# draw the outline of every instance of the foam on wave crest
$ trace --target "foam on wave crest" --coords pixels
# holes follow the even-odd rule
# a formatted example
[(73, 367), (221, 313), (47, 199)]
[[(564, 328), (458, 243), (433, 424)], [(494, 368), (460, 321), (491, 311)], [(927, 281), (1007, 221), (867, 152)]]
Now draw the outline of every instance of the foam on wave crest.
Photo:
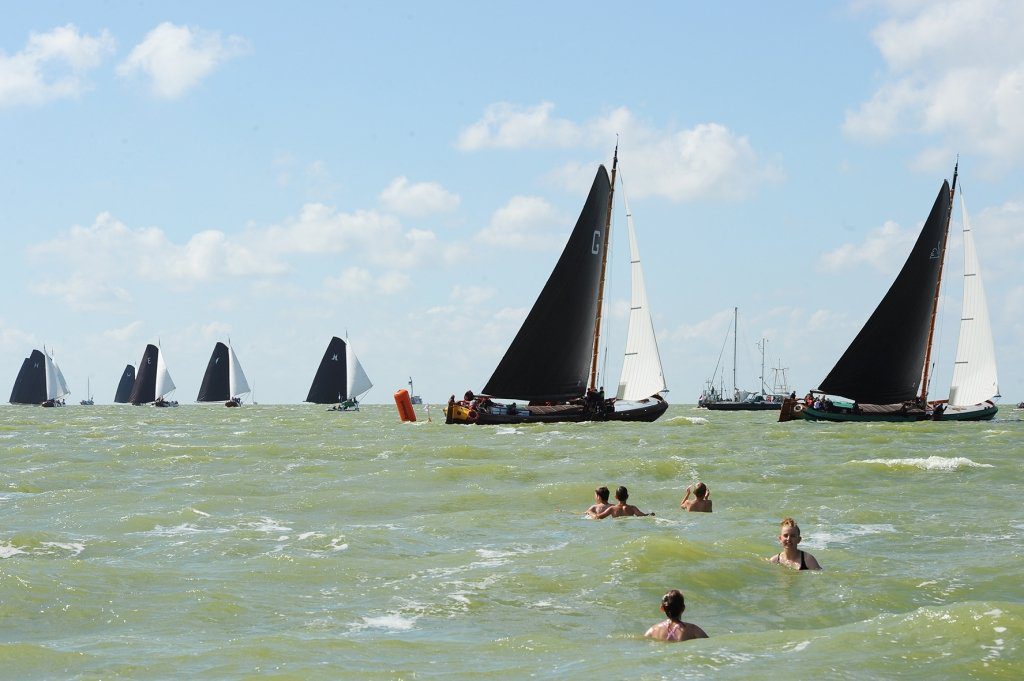
[(954, 471), (966, 468), (990, 468), (994, 466), (988, 464), (978, 463), (966, 457), (952, 457), (931, 456), (923, 458), (903, 458), (856, 460), (850, 463), (859, 463), (884, 465), (893, 468), (919, 468), (923, 470), (933, 470)]

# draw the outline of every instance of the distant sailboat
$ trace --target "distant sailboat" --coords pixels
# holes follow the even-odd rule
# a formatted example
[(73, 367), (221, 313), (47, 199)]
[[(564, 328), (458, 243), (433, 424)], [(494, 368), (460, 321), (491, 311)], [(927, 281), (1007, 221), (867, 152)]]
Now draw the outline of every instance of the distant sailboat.
[(90, 379), (91, 378), (87, 377), (87, 398), (80, 401), (80, 405), (85, 406), (93, 406), (94, 402), (93, 397), (91, 391)]
[(964, 308), (960, 340), (949, 401), (929, 402), (927, 396), (931, 352), (950, 217), (958, 175), (955, 167), (952, 185), (945, 180), (920, 234), (896, 280), (844, 354), (811, 397), (811, 404), (791, 398), (783, 405), (779, 420), (869, 421), (990, 420), (998, 410), (991, 399), (997, 395), (994, 354), (989, 323), (969, 222), (965, 219), (965, 269)]
[(232, 346), (217, 342), (215, 346), (202, 381), (197, 400), (199, 402), (222, 402), (229, 407), (236, 407), (241, 406), (243, 396), (252, 392)]
[(348, 411), (357, 411), (359, 407), (358, 398), (364, 395), (371, 388), (372, 384), (355, 354), (350, 343), (337, 337), (332, 337), (313, 380), (305, 402), (320, 404), (336, 404), (333, 410)]
[[(698, 406), (711, 410), (730, 411), (750, 411), (779, 410), (789, 394), (776, 392), (767, 393), (764, 378), (766, 340), (762, 338), (758, 346), (761, 351), (761, 366), (760, 389), (756, 392), (741, 390), (737, 387), (738, 308), (734, 308), (734, 321), (731, 334), (733, 338), (733, 391), (731, 400), (724, 397), (724, 388), (715, 387), (715, 376), (708, 380), (704, 391), (698, 400)], [(715, 374), (719, 370), (716, 365)]]
[(121, 404), (130, 402), (133, 387), (135, 382), (136, 374), (134, 366), (128, 364), (122, 374), (115, 393), (114, 402)]
[(49, 354), (38, 350), (33, 350), (29, 357), (23, 360), (23, 364), (15, 381), (9, 401), (13, 404), (30, 404), (51, 407), (63, 405), (63, 398), (70, 394), (62, 373)]
[[(451, 398), (445, 411), (447, 423), (470, 424), (544, 423), (623, 420), (653, 422), (667, 410), (667, 404), (660, 394), (666, 388), (647, 306), (631, 214), (627, 221), (631, 234), (632, 283), (633, 287), (629, 333), (618, 397), (606, 399), (597, 378), (606, 265), (617, 167), (617, 148), (610, 178), (604, 166), (599, 167), (579, 217), (560, 256), (522, 326), (483, 389), (483, 396), (467, 392), (462, 400)], [(492, 397), (522, 401), (526, 404), (495, 402)]]
[(140, 361), (138, 371), (129, 400), (133, 405), (150, 404), (160, 407), (178, 406), (177, 401), (167, 400), (166, 396), (173, 392), (175, 386), (167, 369), (163, 352), (158, 345), (148, 344)]
[(413, 381), (410, 376), (408, 384), (409, 386), (410, 401), (414, 405), (419, 405), (423, 403), (420, 396), (415, 394), (413, 385)]

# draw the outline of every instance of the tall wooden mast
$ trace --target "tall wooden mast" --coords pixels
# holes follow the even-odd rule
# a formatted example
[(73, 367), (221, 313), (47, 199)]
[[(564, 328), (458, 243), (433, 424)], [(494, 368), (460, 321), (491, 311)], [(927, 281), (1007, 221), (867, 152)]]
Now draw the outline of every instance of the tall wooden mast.
[(939, 274), (937, 280), (933, 302), (928, 339), (924, 363), (920, 398), (922, 406), (927, 405), (927, 398), (929, 375), (929, 369), (935, 325), (938, 307), (945, 253), (945, 244), (948, 239), (948, 230), (952, 212), (958, 172), (958, 158), (954, 170), (954, 174), (949, 196), (949, 203), (943, 247), (940, 254), (939, 265)]
[(613, 164), (610, 181), (611, 185), (608, 202), (603, 238), (601, 270), (597, 302), (596, 319), (589, 386), (590, 389), (597, 389), (597, 374), (603, 302), (605, 286), (607, 258), (613, 207), (613, 200), (616, 182), (618, 141), (617, 140), (613, 157)]

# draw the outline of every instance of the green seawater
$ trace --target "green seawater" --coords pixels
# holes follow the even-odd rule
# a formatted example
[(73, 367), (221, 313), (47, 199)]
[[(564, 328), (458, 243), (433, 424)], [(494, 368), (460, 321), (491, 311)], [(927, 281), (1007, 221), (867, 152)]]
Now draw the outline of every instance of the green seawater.
[[(357, 413), (336, 413), (311, 405), (223, 407), (189, 405), (174, 409), (109, 406), (63, 408), (0, 407), (0, 677), (13, 679), (258, 678), (289, 679), (479, 679), (1020, 678), (1024, 669), (1024, 514), (1024, 425), (1019, 412), (1005, 406), (992, 423), (776, 424), (774, 413), (720, 413), (676, 405), (656, 424), (596, 423), (509, 427), (448, 427), (440, 421), (400, 424), (393, 406), (370, 406)], [(642, 638), (647, 627), (661, 620), (660, 597), (671, 587), (685, 591), (686, 620), (703, 626), (711, 638), (671, 645)], [(824, 572), (800, 572), (768, 564), (782, 516), (795, 516)], [(657, 516), (593, 521), (581, 517), (600, 484), (629, 487), (633, 503)], [(711, 486), (714, 514), (688, 514), (677, 508), (685, 487), (699, 478)]]

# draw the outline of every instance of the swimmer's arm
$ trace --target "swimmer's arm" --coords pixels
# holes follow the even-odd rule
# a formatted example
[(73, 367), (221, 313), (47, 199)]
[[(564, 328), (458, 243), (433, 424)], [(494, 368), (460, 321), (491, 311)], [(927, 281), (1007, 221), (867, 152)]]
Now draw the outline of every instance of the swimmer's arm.
[(597, 519), (602, 519), (612, 514), (614, 506), (610, 506), (601, 512), (591, 515), (592, 518)]
[(805, 563), (808, 569), (813, 570), (821, 570), (823, 569), (814, 556), (808, 553), (804, 552)]
[(690, 496), (692, 492), (692, 485), (687, 487), (685, 491), (685, 495), (680, 503), (680, 508), (686, 508), (686, 501)]

